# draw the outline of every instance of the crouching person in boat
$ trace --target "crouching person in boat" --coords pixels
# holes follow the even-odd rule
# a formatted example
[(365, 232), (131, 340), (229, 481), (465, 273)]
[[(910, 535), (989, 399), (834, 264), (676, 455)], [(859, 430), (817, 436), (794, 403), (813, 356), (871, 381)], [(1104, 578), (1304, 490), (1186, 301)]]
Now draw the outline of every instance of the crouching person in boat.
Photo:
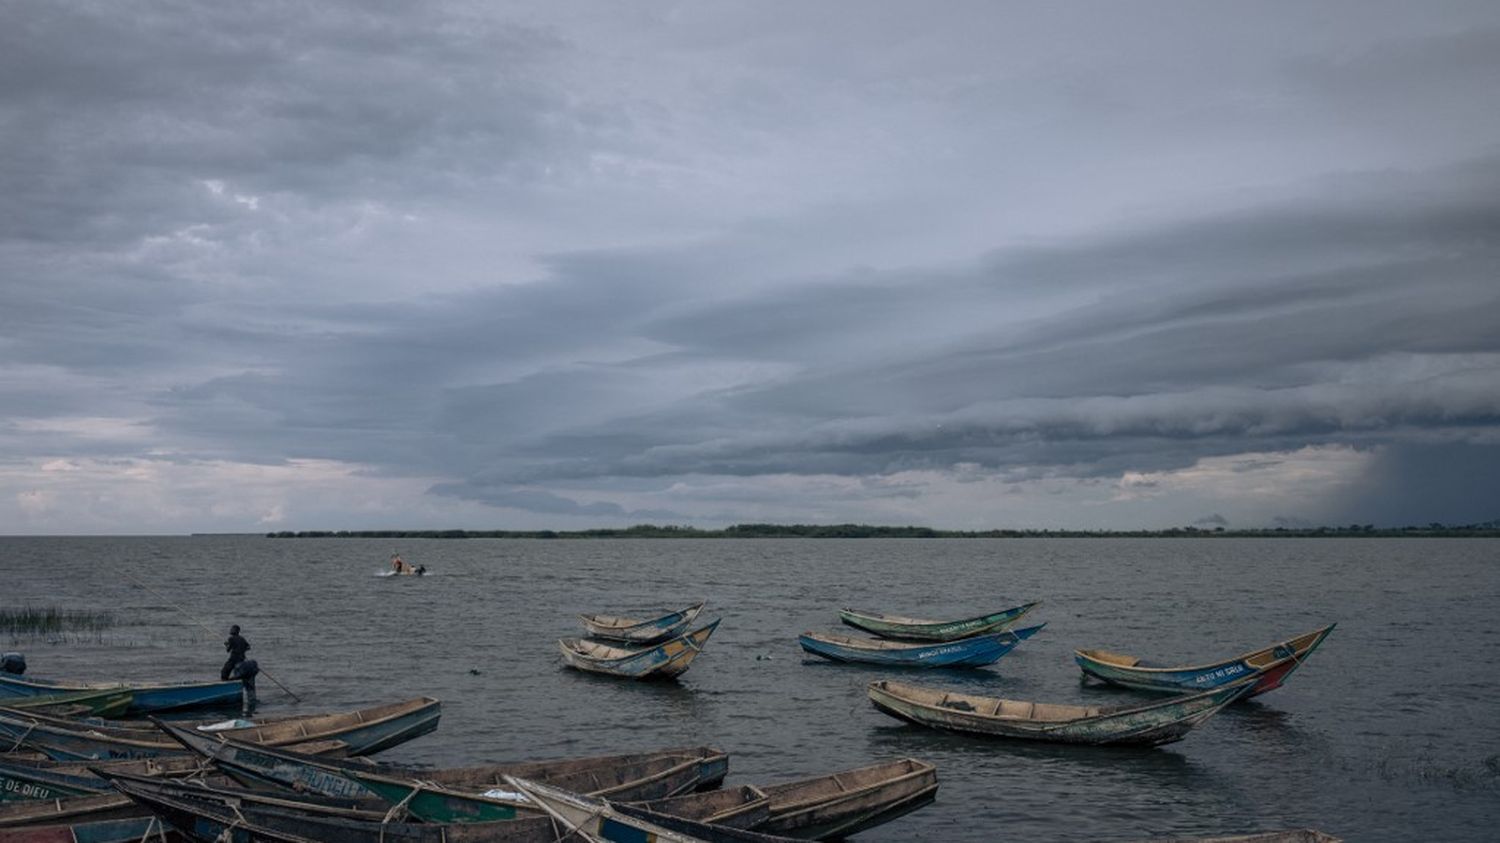
[(247, 718), (251, 716), (258, 701), (256, 696), (255, 679), (259, 672), (257, 661), (247, 659), (237, 664), (233, 669), (231, 678), (239, 679), (242, 685), (242, 716)]
[(24, 656), (18, 652), (7, 652), (0, 656), (0, 672), (16, 675), (23, 675), (26, 669), (26, 664)]

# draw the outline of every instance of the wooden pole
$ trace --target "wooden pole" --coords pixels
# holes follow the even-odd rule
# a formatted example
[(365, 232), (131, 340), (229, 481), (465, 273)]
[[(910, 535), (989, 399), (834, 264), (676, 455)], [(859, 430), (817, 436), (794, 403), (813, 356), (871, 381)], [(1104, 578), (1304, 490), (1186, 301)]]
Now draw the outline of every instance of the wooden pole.
[[(126, 578), (163, 601), (169, 606), (177, 610), (185, 617), (203, 628), (212, 634), (217, 635), (218, 631), (195, 617), (185, 609), (176, 604), (123, 569), (121, 569)], [(263, 669), (260, 669), (259, 674), (269, 679), (297, 702), (301, 703), (301, 698)]]

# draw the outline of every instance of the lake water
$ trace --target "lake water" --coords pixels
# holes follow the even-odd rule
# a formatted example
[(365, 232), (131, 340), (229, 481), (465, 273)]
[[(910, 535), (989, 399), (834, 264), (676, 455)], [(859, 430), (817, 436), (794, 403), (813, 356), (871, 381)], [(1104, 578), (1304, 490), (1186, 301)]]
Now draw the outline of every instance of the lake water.
[[(775, 782), (909, 755), (936, 763), (941, 784), (936, 804), (859, 837), (863, 840), (1107, 840), (1309, 826), (1354, 840), (1496, 840), (1500, 832), (1500, 541), (1475, 539), (671, 540), (274, 540), (255, 537), (0, 538), (0, 608), (43, 604), (116, 611), (119, 623), (99, 640), (11, 640), (37, 676), (96, 679), (215, 678), (223, 658), (223, 626), (240, 623), (263, 669), (306, 699), (298, 710), (334, 710), (426, 694), (445, 701), (441, 729), (382, 757), (444, 765), (625, 751), (688, 743), (714, 744), (732, 753), (729, 783)], [(1224, 712), (1172, 746), (1147, 750), (1075, 747), (964, 738), (901, 724), (870, 707), (863, 687), (891, 671), (806, 661), (794, 640), (799, 631), (837, 627), (840, 606), (933, 617), (969, 615), (1043, 599), (1033, 618), (1049, 626), (988, 670), (906, 674), (902, 678), (987, 694), (1052, 702), (1126, 703), (1140, 695), (1083, 684), (1070, 655), (1075, 647), (1105, 647), (1168, 662), (1226, 657), (1337, 620), (1339, 628), (1284, 688)], [(581, 674), (561, 667), (555, 640), (578, 632), (576, 613), (677, 607), (701, 599), (723, 623), (697, 663), (675, 684), (636, 683)], [(379, 578), (393, 550), (430, 570), (425, 578)], [(290, 702), (262, 677), (263, 712), (290, 713)], [(215, 626), (209, 634), (168, 602)]]

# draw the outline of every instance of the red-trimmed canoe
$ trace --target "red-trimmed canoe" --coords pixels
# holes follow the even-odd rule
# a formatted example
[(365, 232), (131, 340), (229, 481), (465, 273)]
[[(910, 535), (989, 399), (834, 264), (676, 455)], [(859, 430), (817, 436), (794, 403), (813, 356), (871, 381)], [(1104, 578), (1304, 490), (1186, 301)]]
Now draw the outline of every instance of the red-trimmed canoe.
[(1219, 662), (1189, 666), (1170, 666), (1153, 663), (1139, 658), (1097, 649), (1075, 651), (1075, 660), (1086, 675), (1108, 683), (1141, 690), (1180, 693), (1184, 691), (1199, 691), (1219, 687), (1255, 676), (1254, 686), (1241, 699), (1265, 693), (1279, 687), (1332, 632), (1336, 623), (1317, 630), (1294, 637), (1262, 649)]

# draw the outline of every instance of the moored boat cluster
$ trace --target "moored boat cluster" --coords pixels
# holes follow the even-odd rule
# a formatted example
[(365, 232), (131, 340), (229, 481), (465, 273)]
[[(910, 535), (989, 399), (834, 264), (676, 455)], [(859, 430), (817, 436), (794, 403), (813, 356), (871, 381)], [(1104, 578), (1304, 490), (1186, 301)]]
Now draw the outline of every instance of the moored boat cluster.
[[(371, 760), (370, 756), (436, 730), (442, 703), (426, 696), (347, 712), (255, 720), (161, 720), (159, 713), (239, 703), (242, 683), (80, 684), (44, 682), (0, 672), (0, 821), (0, 843), (102, 843), (155, 840), (381, 843), (388, 841), (752, 841), (836, 839), (888, 822), (934, 801), (938, 771), (927, 761), (903, 758), (793, 781), (723, 787), (730, 755), (711, 746), (683, 746), (638, 753), (419, 769)], [(1079, 650), (1074, 657), (1085, 675), (1114, 685), (1168, 695), (1110, 707), (1003, 699), (885, 678), (867, 685), (868, 700), (883, 713), (920, 726), (989, 737), (1092, 744), (1156, 745), (1177, 740), (1234, 701), (1275, 689), (1328, 637), (1330, 626), (1234, 658), (1200, 665), (1163, 666), (1105, 650)], [(803, 651), (822, 659), (887, 668), (976, 668), (994, 663), (1046, 625), (1017, 626), (1038, 604), (945, 622), (844, 609), (840, 620), (870, 636), (809, 632), (798, 638)], [(598, 614), (581, 616), (587, 636), (558, 642), (566, 666), (631, 679), (673, 679), (693, 665), (720, 621), (697, 624), (703, 602), (648, 618)], [(1313, 831), (1242, 839), (1333, 840)]]

